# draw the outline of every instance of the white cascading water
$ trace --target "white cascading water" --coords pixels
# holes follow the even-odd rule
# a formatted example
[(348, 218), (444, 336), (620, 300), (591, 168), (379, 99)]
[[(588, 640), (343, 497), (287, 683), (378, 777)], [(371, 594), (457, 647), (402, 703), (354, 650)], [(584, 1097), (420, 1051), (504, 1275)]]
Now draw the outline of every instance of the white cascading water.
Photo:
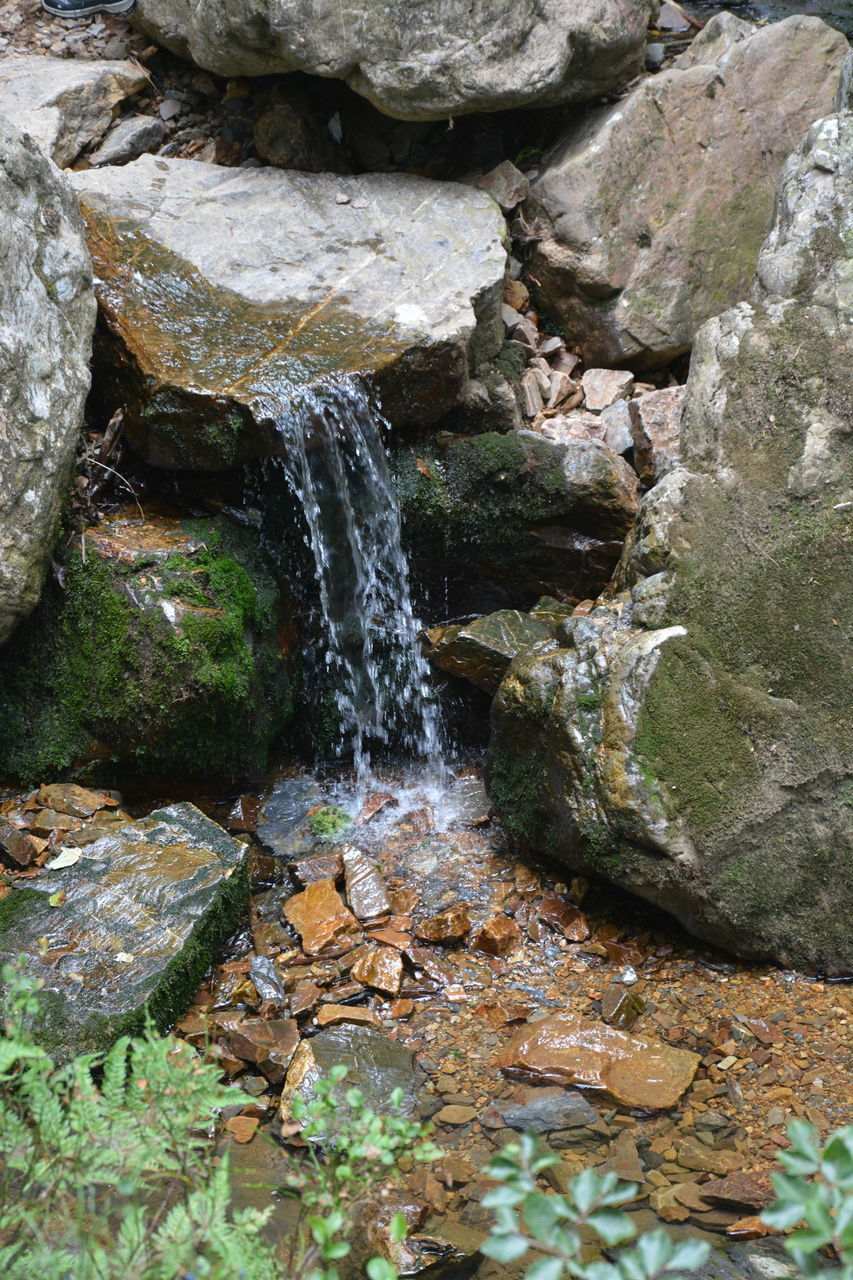
[(439, 712), (429, 686), (429, 669), (418, 639), (419, 626), (412, 609), (407, 566), (401, 543), (400, 516), (382, 440), (387, 424), (360, 379), (351, 376), (305, 389), (284, 415), (274, 415), (283, 438), (283, 464), (291, 487), (302, 506), (319, 589), (328, 669), (341, 723), (340, 755), (352, 756), (358, 784), (363, 788), (371, 777), (371, 750), (392, 745), (408, 759), (419, 759), (436, 778), (442, 774)]

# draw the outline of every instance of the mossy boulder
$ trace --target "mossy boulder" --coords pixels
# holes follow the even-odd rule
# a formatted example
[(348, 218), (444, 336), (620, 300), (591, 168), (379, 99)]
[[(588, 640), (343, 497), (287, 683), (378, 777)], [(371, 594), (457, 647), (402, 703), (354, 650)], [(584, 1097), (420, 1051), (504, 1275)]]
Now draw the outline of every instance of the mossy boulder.
[(544, 594), (575, 600), (596, 596), (610, 577), (638, 507), (638, 480), (631, 467), (599, 441), (578, 439), (559, 444), (529, 430), (458, 438), (446, 447), (400, 450), (394, 459), (404, 541), (413, 566), (413, 583), (442, 592), (445, 613), (487, 612), (500, 608), (527, 608)]
[(108, 777), (115, 765), (132, 763), (137, 773), (171, 775), (244, 774), (263, 767), (271, 740), (284, 729), (292, 712), (290, 671), (278, 647), (279, 594), (250, 537), (215, 520), (181, 521), (155, 513), (143, 518), (132, 508), (69, 542), (58, 581), (53, 581), (14, 645), (0, 652), (0, 707), (4, 728), (0, 757), (0, 773), (34, 784), (49, 776)]
[(56, 861), (65, 863), (29, 882), (19, 881), (0, 903), (0, 961), (9, 962), (23, 955), (27, 973), (43, 982), (37, 1037), (58, 1057), (65, 1060), (81, 1052), (103, 1051), (120, 1035), (140, 1032), (147, 1012), (162, 1031), (187, 1007), (205, 972), (237, 924), (248, 897), (247, 850), (191, 804), (176, 804), (137, 821), (120, 824), (86, 844), (84, 831), (74, 837), (83, 847), (66, 849)]
[(698, 335), (688, 384), (683, 430), (683, 463), (645, 496), (610, 596), (586, 617), (570, 619), (558, 629), (558, 651), (516, 658), (494, 702), (490, 778), (493, 801), (509, 829), (523, 844), (600, 874), (669, 909), (697, 934), (734, 950), (833, 975), (853, 973), (853, 705), (848, 667), (853, 617), (849, 590), (853, 507), (853, 349), (850, 283), (853, 273), (853, 114), (820, 121), (782, 174), (774, 229), (762, 251), (752, 299), (708, 323)]
[(748, 295), (759, 249), (772, 224), (776, 181), (789, 153), (813, 122), (833, 110), (849, 67), (849, 47), (843, 35), (817, 18), (796, 15), (778, 23), (756, 28), (725, 14), (712, 18), (684, 56), (660, 74), (642, 79), (629, 95), (570, 121), (565, 135), (545, 157), (539, 178), (533, 183), (525, 216), (538, 219), (541, 236), (531, 263), (539, 307), (556, 313), (568, 343), (580, 345), (587, 365), (647, 367), (662, 365), (689, 349), (701, 324)]

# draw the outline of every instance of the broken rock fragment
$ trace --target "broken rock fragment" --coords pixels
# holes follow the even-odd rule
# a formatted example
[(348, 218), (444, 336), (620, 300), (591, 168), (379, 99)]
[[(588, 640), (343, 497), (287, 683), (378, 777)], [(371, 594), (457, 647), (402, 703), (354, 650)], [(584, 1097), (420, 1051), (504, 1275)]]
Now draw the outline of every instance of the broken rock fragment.
[(322, 880), (310, 884), (300, 893), (289, 899), (284, 908), (285, 918), (299, 933), (306, 954), (313, 955), (321, 951), (345, 930), (358, 930), (358, 922), (341, 899), (332, 880)]

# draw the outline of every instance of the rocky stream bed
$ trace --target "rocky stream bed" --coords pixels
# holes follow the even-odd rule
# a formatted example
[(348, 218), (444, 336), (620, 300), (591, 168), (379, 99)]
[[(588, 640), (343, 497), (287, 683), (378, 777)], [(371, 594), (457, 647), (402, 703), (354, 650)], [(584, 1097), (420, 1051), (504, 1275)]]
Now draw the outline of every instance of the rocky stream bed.
[[(795, 1278), (781, 1239), (759, 1220), (790, 1120), (804, 1117), (824, 1135), (853, 1120), (853, 849), (850, 558), (853, 499), (851, 293), (853, 19), (848, 4), (521, 0), (473, 18), (453, 3), (318, 5), (309, 32), (280, 0), (139, 0), (134, 15), (58, 24), (33, 5), (0, 2), (0, 239), (0, 382), (0, 960), (21, 956), (44, 985), (39, 1034), (60, 1059), (106, 1046), (151, 1016), (219, 1065), (234, 1091), (217, 1136), (231, 1152), (237, 1204), (267, 1203), (300, 1139), (290, 1103), (338, 1062), (378, 1109), (401, 1086), (406, 1114), (432, 1120), (443, 1157), (427, 1168), (403, 1165), (360, 1226), (354, 1266), (381, 1252), (405, 1275), (496, 1280), (524, 1272), (483, 1258), (487, 1161), (518, 1132), (532, 1128), (559, 1157), (546, 1180), (557, 1191), (582, 1167), (614, 1171), (637, 1189), (628, 1207), (637, 1225), (710, 1240), (715, 1250), (697, 1280)], [(285, 1248), (294, 1205), (280, 1197), (270, 1227)], [(410, 1230), (401, 1244), (387, 1226), (399, 1206)]]

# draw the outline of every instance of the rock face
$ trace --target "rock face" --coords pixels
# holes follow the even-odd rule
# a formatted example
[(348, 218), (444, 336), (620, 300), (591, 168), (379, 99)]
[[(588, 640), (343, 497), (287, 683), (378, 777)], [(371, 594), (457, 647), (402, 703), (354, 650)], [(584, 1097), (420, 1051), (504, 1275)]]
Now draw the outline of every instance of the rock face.
[(126, 434), (137, 453), (156, 466), (216, 470), (283, 449), (275, 424), (307, 385), (356, 370), (376, 375), (386, 415), (393, 424), (433, 422), (461, 399), (467, 387), (469, 363), (490, 357), (500, 346), (500, 303), (506, 261), (503, 218), (488, 194), (464, 186), (399, 175), (369, 175), (357, 178), (263, 170), (233, 170), (197, 162), (146, 156), (121, 168), (84, 172), (73, 176), (88, 224), (101, 308), (115, 342), (105, 361), (104, 378), (118, 364), (116, 402), (127, 405)]
[(556, 443), (535, 432), (523, 431), (504, 434), (490, 433), (456, 441), (440, 452), (400, 453), (396, 464), (404, 536), (419, 581), (428, 582), (430, 573), (442, 575), (440, 587), (448, 614), (528, 607), (543, 593), (576, 600), (597, 595), (610, 576), (636, 512), (639, 489), (637, 477), (627, 463), (596, 439), (574, 439)]
[(270, 739), (285, 726), (292, 711), (290, 679), (278, 645), (279, 594), (250, 537), (212, 519), (181, 522), (155, 513), (143, 521), (136, 507), (120, 511), (73, 542), (59, 571), (63, 585), (50, 582), (38, 607), (0, 656), (0, 716), (7, 727), (0, 742), (0, 773), (35, 783), (47, 775), (69, 770), (85, 774), (116, 761), (132, 761), (137, 772), (169, 774), (176, 769), (211, 774), (263, 768)]
[(126, 61), (72, 59), (17, 55), (4, 58), (0, 86), (0, 112), (18, 128), (31, 136), (59, 168), (70, 166), (84, 149), (102, 138), (112, 121), (114, 109), (124, 100), (138, 93), (150, 83), (148, 74), (138, 63)]
[[(77, 851), (73, 864), (44, 873), (26, 889), (20, 881), (0, 904), (0, 955), (5, 963), (23, 953), (28, 973), (43, 980), (41, 1039), (62, 1058), (107, 1047), (119, 1034), (141, 1030), (144, 1008), (148, 1008), (157, 1024), (163, 1029), (185, 1008), (216, 952), (236, 924), (248, 891), (244, 848), (190, 804), (177, 804), (134, 822), (125, 822)], [(48, 898), (61, 892), (65, 896), (52, 906)]]
[(343, 10), (334, 0), (315, 0), (307, 7), (299, 0), (233, 0), (224, 11), (219, 0), (138, 0), (135, 23), (166, 46), (211, 71), (225, 75), (258, 75), (295, 71), (342, 79), (388, 114), (407, 119), (436, 119), (473, 112), (591, 100), (642, 70), (647, 24), (657, 9), (656, 0), (578, 0), (570, 6), (559, 0), (480, 0), (461, 8), (454, 0), (425, 0), (416, 7), (399, 0), (380, 5), (368, 0), (355, 0)]
[(818, 19), (797, 16), (759, 30), (726, 15), (711, 20), (676, 66), (642, 82), (625, 100), (596, 110), (570, 130), (546, 158), (542, 175), (532, 186), (527, 217), (539, 219), (544, 235), (530, 268), (549, 307), (559, 315), (567, 342), (580, 345), (587, 363), (652, 367), (688, 350), (700, 324), (747, 295), (761, 244), (772, 223), (774, 186), (785, 159), (813, 122), (834, 109), (849, 55), (846, 39)]
[(0, 117), (0, 242), (5, 248), (0, 269), (0, 561), (0, 645), (38, 600), (55, 535), (63, 487), (68, 477), (89, 384), (88, 365), (95, 314), (90, 265), (76, 203), (65, 182), (32, 143)]
[(817, 123), (782, 172), (774, 227), (762, 250), (752, 298), (705, 325), (697, 338), (684, 407), (682, 462), (645, 496), (611, 596), (584, 618), (571, 618), (558, 632), (559, 651), (516, 659), (496, 698), (491, 763), (491, 794), (504, 821), (524, 843), (617, 881), (674, 912), (692, 931), (742, 953), (836, 974), (853, 971), (853, 890), (844, 860), (853, 840), (853, 702), (847, 673), (850, 629), (850, 513), (853, 500), (853, 338), (850, 325), (853, 215), (853, 115), (846, 113)]

